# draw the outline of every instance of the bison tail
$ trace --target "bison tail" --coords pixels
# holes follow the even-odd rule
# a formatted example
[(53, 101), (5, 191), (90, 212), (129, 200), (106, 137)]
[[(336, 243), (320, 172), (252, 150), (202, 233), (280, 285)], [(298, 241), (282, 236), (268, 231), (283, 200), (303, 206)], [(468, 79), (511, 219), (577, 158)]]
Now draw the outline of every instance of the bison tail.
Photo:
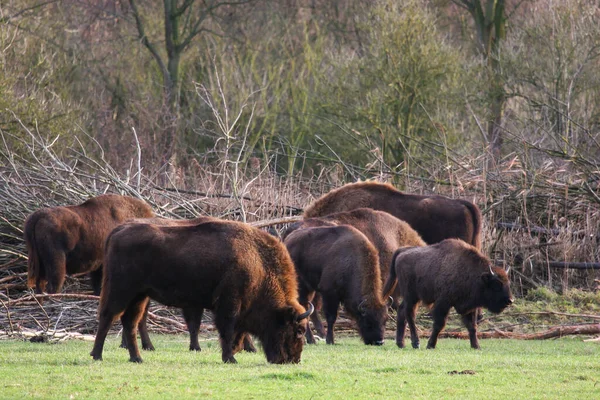
[(469, 211), (471, 215), (472, 223), (473, 235), (470, 243), (478, 249), (481, 249), (481, 213), (478, 207), (474, 204), (468, 201), (464, 200), (462, 202)]
[(31, 288), (36, 286), (36, 281), (40, 278), (45, 278), (45, 272), (43, 266), (40, 261), (41, 260), (38, 253), (35, 233), (36, 225), (38, 219), (36, 213), (26, 220), (24, 229), (24, 233), (28, 256), (28, 269), (27, 286)]
[(397, 275), (395, 266), (395, 262), (396, 256), (405, 248), (401, 248), (396, 250), (392, 257), (387, 280), (384, 285), (382, 292), (382, 298), (386, 298), (392, 295), (396, 287), (397, 283)]

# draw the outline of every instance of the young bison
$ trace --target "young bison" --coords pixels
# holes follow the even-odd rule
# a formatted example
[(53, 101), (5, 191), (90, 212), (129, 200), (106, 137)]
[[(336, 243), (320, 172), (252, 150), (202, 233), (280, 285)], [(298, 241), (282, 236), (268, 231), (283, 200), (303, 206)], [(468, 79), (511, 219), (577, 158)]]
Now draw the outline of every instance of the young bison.
[(102, 266), (103, 248), (106, 238), (113, 229), (128, 219), (153, 217), (154, 213), (149, 205), (142, 200), (113, 194), (107, 194), (90, 199), (79, 205), (40, 209), (29, 216), (25, 222), (24, 233), (28, 254), (28, 286), (35, 286), (36, 292), (56, 293), (61, 291), (66, 275), (90, 272), (94, 294), (99, 295), (102, 278)]
[(296, 363), (300, 361), (307, 318), (312, 311), (312, 307), (307, 311), (298, 302), (297, 279), (292, 261), (284, 245), (267, 233), (243, 223), (211, 219), (194, 225), (176, 226), (160, 226), (155, 224), (133, 223), (122, 225), (110, 234), (105, 247), (105, 267), (99, 311), (99, 326), (91, 356), (96, 360), (101, 360), (105, 338), (114, 320), (120, 316), (132, 363), (142, 361), (135, 338), (135, 329), (150, 298), (166, 305), (201, 312), (206, 308), (213, 311), (222, 349), (222, 360), (227, 363), (235, 363), (234, 353), (240, 350), (245, 333), (255, 334), (262, 343), (268, 361), (272, 363)]
[(419, 340), (414, 320), (416, 307), (421, 302), (427, 305), (433, 304), (433, 329), (427, 346), (428, 350), (435, 348), (440, 331), (444, 328), (449, 310), (453, 307), (462, 317), (462, 321), (468, 329), (471, 347), (478, 350), (476, 308), (484, 307), (495, 313), (499, 313), (513, 302), (509, 281), (505, 271), (500, 268), (492, 267), (489, 259), (481, 254), (475, 247), (457, 239), (447, 239), (437, 244), (421, 247), (408, 247), (399, 249), (393, 257), (393, 263), (383, 290), (384, 295), (392, 292), (397, 284), (403, 300), (397, 310), (397, 326), (396, 343), (400, 348), (404, 348), (404, 338), (407, 321), (410, 329), (413, 348), (419, 348)]
[[(388, 270), (391, 264), (392, 256), (397, 249), (404, 246), (425, 246), (426, 244), (415, 230), (407, 223), (386, 212), (374, 210), (369, 208), (360, 208), (348, 211), (340, 212), (317, 218), (308, 218), (293, 224), (285, 231), (283, 237), (284, 241), (294, 231), (311, 227), (324, 226), (349, 225), (355, 228), (365, 235), (378, 251), (380, 274), (382, 281), (388, 274)], [(325, 335), (325, 331), (317, 313), (310, 316), (317, 332), (321, 336)], [(397, 294), (393, 295), (396, 303)], [(314, 303), (319, 303), (317, 298)]]
[(345, 185), (326, 194), (317, 200), (303, 211), (305, 218), (320, 217), (339, 212), (365, 207), (385, 211), (406, 222), (419, 233), (423, 240), (429, 244), (437, 243), (446, 238), (459, 238), (481, 249), (480, 235), (481, 229), (481, 215), (477, 206), (470, 202), (438, 195), (427, 196), (402, 193), (389, 184), (373, 182), (359, 182)]
[[(361, 232), (348, 225), (317, 227), (298, 230), (287, 236), (285, 242), (298, 274), (300, 303), (306, 306), (317, 290), (321, 294), (325, 316), (328, 324), (326, 340), (327, 344), (334, 344), (334, 325), (337, 318), (339, 304), (343, 302), (346, 312), (358, 322), (359, 333), (366, 345), (382, 345), (384, 340), (385, 323), (387, 319), (387, 304), (381, 299), (381, 282), (377, 250)], [(308, 343), (314, 343), (314, 338), (307, 324), (306, 336)]]

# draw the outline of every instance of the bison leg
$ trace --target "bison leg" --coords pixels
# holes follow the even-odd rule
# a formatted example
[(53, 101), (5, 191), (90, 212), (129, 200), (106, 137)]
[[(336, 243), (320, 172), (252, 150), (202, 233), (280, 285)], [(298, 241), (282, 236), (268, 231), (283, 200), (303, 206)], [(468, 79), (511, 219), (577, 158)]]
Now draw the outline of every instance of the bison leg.
[(254, 345), (251, 337), (250, 334), (246, 333), (244, 336), (243, 343), (243, 347), (244, 351), (252, 353), (256, 353), (258, 351), (257, 350)]
[[(147, 317), (149, 309), (149, 302), (148, 302), (143, 315), (138, 325), (138, 331), (141, 339), (142, 345), (142, 349), (148, 351), (154, 351), (155, 349), (151, 340), (149, 336), (147, 325)], [(122, 348), (128, 349), (126, 335), (122, 335), (122, 340), (120, 346)]]
[[(308, 309), (308, 304), (311, 297), (314, 299), (315, 292), (309, 290), (306, 286), (301, 283), (299, 289), (299, 303), (307, 309)], [(311, 330), (309, 321), (307, 320), (306, 324), (306, 328), (305, 337), (308, 344), (316, 344), (314, 336)], [(317, 312), (312, 312), (311, 319), (316, 313)], [(319, 324), (321, 324), (321, 329), (323, 328), (321, 323), (319, 319)], [(314, 318), (313, 321), (314, 324)]]
[(446, 324), (446, 320), (449, 312), (449, 307), (445, 305), (441, 305), (435, 304), (433, 311), (433, 327), (431, 335), (428, 342), (427, 349), (435, 349), (439, 333), (443, 330)]
[(66, 255), (61, 251), (51, 250), (53, 249), (40, 248), (40, 259), (44, 260), (45, 275), (47, 282), (45, 288), (46, 292), (50, 294), (60, 292), (64, 283), (66, 275)]
[(130, 304), (122, 315), (121, 320), (123, 327), (123, 335), (126, 339), (128, 348), (130, 355), (130, 362), (142, 363), (142, 360), (137, 343), (136, 337), (137, 331), (137, 326), (144, 315), (144, 311), (148, 303), (149, 297), (142, 295), (135, 298)]
[(102, 360), (103, 348), (107, 334), (114, 321), (115, 314), (105, 308), (99, 312), (99, 324), (97, 333), (95, 339), (93, 348), (90, 354), (94, 360)]
[(155, 349), (149, 336), (147, 325), (147, 318), (149, 310), (149, 306), (150, 302), (148, 301), (145, 308), (141, 319), (138, 324), (138, 329), (141, 340), (143, 350), (154, 351)]
[(336, 321), (340, 302), (338, 298), (334, 296), (323, 296), (323, 307), (325, 315), (327, 322), (327, 327), (326, 344), (334, 344), (334, 325)]
[(102, 278), (102, 267), (99, 268), (89, 273), (92, 288), (93, 292), (94, 295), (99, 296), (101, 292)]
[(189, 351), (201, 351), (198, 339), (198, 335), (204, 310), (203, 308), (195, 309), (197, 308), (183, 308), (183, 315), (188, 328), (190, 335), (190, 340)]
[(477, 337), (477, 320), (479, 313), (481, 309), (478, 309), (473, 312), (462, 315), (462, 320), (468, 330), (471, 347), (474, 349), (480, 349)]
[(405, 348), (405, 341), (406, 321), (405, 306), (405, 302), (402, 302), (397, 308), (397, 322), (396, 339), (396, 343), (399, 348)]
[(315, 312), (312, 313), (310, 317), (313, 324), (313, 326), (317, 333), (320, 337), (324, 337), (326, 334), (325, 329), (323, 325), (319, 316), (318, 310), (322, 309), (322, 299), (320, 294), (316, 293), (313, 297), (312, 302), (315, 308)]
[(411, 335), (411, 344), (414, 349), (418, 349), (420, 346), (420, 342), (417, 331), (415, 322), (415, 318), (416, 310), (418, 304), (419, 303), (405, 298), (403, 302), (404, 304), (403, 311), (404, 309), (404, 316), (409, 327)]
[(226, 363), (237, 363), (237, 362), (233, 355), (234, 351), (235, 327), (239, 313), (240, 308), (240, 304), (233, 304), (230, 299), (225, 299), (221, 297), (220, 302), (216, 309), (214, 310), (215, 318), (215, 324), (219, 333), (220, 341), (222, 349), (222, 360)]

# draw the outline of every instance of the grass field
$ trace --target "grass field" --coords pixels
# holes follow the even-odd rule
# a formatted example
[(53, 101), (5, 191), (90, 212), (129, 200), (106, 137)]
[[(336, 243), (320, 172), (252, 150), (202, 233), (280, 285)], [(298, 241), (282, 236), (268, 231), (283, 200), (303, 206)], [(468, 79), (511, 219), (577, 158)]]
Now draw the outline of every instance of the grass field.
[(187, 351), (187, 335), (152, 335), (157, 351), (143, 353), (144, 364), (130, 364), (126, 350), (118, 348), (119, 338), (112, 335), (106, 343), (103, 362), (94, 362), (88, 355), (92, 346), (90, 342), (72, 341), (56, 344), (37, 344), (26, 342), (0, 341), (0, 397), (5, 398), (166, 398), (212, 398), (261, 399), (266, 398), (287, 399), (331, 398), (340, 399), (369, 398), (500, 398), (505, 399), (564, 398), (585, 399), (600, 398), (600, 344), (582, 342), (581, 338), (544, 341), (481, 340), (482, 351), (471, 350), (467, 340), (440, 339), (437, 350), (398, 349), (389, 338), (383, 347), (364, 346), (354, 337), (339, 338), (339, 344), (328, 346), (323, 343), (305, 348), (301, 365), (268, 365), (263, 353), (237, 355), (238, 365), (222, 364), (218, 342), (212, 339), (201, 342), (202, 352), (194, 353)]

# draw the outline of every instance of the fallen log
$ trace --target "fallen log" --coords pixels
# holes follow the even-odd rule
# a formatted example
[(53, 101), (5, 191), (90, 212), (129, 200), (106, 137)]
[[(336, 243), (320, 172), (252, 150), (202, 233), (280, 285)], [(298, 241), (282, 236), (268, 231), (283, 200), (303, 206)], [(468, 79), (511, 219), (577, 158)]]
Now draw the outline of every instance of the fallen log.
[[(600, 263), (594, 262), (567, 262), (551, 261), (547, 264), (550, 268), (565, 269), (600, 269)], [(541, 263), (544, 265), (547, 263)]]
[[(567, 336), (570, 335), (595, 335), (600, 334), (600, 324), (590, 324), (588, 325), (566, 326), (560, 326), (554, 327), (542, 332), (538, 332), (527, 334), (522, 334), (514, 332), (506, 332), (498, 330), (479, 332), (478, 337), (483, 339), (488, 338), (502, 338), (526, 340), (542, 340)], [(440, 333), (440, 337), (466, 339), (468, 338), (468, 332), (445, 332)], [(429, 336), (431, 332), (425, 332), (424, 336)]]

